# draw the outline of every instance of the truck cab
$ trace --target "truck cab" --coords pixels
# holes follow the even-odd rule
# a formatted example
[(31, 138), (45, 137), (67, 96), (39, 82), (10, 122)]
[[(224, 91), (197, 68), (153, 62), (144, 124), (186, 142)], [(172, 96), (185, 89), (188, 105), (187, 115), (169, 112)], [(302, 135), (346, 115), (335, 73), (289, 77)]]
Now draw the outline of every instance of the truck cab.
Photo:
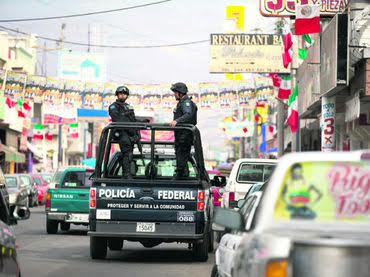
[[(177, 242), (190, 244), (195, 260), (206, 261), (213, 242), (210, 223), (210, 181), (204, 165), (199, 129), (191, 125), (186, 125), (172, 128), (167, 125), (149, 124), (112, 123), (103, 130), (100, 140), (96, 166), (93, 179), (93, 184), (90, 190), (90, 230), (88, 234), (90, 238), (90, 254), (93, 259), (105, 258), (108, 249), (113, 250), (121, 250), (124, 240), (140, 242), (144, 247), (150, 248), (165, 242)], [(173, 141), (157, 141), (156, 137), (163, 137), (160, 132), (173, 132), (180, 129), (185, 129), (192, 132), (194, 136), (191, 158), (188, 163), (189, 173), (187, 177), (180, 179), (175, 179), (176, 159)], [(114, 137), (114, 132), (118, 130), (126, 130), (131, 128), (140, 131), (150, 132), (150, 141), (139, 141), (139, 146), (135, 148), (131, 167), (132, 179), (122, 179), (121, 154)]]
[(48, 234), (53, 234), (57, 233), (59, 225), (62, 231), (68, 231), (71, 224), (82, 225), (88, 226), (89, 220), (89, 189), (91, 185), (91, 181), (89, 178), (93, 172), (92, 169), (88, 169), (83, 167), (72, 167), (56, 171), (52, 180), (48, 192), (45, 206), (46, 214), (46, 230)]

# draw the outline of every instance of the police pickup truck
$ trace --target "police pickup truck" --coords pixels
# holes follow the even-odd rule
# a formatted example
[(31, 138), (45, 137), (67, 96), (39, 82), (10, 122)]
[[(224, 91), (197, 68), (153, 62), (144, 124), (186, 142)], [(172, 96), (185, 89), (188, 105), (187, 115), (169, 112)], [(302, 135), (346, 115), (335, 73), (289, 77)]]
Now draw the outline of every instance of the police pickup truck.
[[(213, 239), (210, 221), (210, 181), (204, 166), (203, 155), (199, 130), (191, 125), (184, 125), (173, 128), (163, 124), (127, 123), (112, 123), (103, 129), (100, 139), (95, 171), (92, 179), (93, 183), (90, 189), (90, 215), (89, 220), (90, 252), (92, 259), (101, 259), (106, 257), (107, 249), (114, 250), (122, 250), (124, 240), (140, 242), (144, 247), (150, 248), (165, 242), (174, 242), (187, 243), (192, 251), (194, 259), (198, 261), (206, 261), (208, 257), (208, 252), (213, 250)], [(185, 129), (193, 133), (194, 138), (191, 157), (188, 163), (189, 173), (187, 178), (175, 179), (176, 159), (173, 141), (160, 141), (160, 137), (171, 137), (167, 135), (180, 129)], [(134, 129), (141, 133), (145, 132), (147, 140), (141, 139), (136, 143), (130, 170), (133, 177), (129, 179), (122, 178), (121, 155), (118, 145), (117, 135), (120, 130)]]

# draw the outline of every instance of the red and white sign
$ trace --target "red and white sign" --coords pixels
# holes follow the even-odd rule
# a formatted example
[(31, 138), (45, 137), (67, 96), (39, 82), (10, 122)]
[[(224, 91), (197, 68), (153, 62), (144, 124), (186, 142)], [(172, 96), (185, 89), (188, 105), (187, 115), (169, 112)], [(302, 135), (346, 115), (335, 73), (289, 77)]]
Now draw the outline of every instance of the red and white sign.
[(349, 0), (327, 0), (323, 1), (319, 0), (259, 0), (260, 6), (260, 12), (263, 16), (274, 17), (286, 17), (295, 16), (296, 10), (295, 12), (296, 5), (305, 5), (309, 4), (313, 5), (317, 5), (321, 4), (321, 10), (320, 8), (321, 15), (328, 16), (332, 16), (345, 10), (345, 8), (348, 4)]

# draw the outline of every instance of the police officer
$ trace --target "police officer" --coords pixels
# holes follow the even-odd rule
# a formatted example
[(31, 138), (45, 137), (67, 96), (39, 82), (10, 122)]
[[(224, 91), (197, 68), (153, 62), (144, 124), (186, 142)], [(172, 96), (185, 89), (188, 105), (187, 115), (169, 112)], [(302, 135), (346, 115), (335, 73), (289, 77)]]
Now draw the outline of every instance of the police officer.
[[(196, 105), (187, 94), (188, 90), (186, 84), (179, 82), (172, 85), (171, 88), (175, 95), (175, 99), (179, 102), (174, 110), (174, 120), (170, 124), (171, 127), (175, 127), (178, 124), (188, 124), (197, 125), (197, 107)], [(176, 163), (177, 167), (176, 172), (176, 178), (188, 177), (189, 173), (188, 165), (187, 164), (190, 159), (191, 148), (193, 141), (193, 133), (189, 130), (175, 130), (175, 143)]]
[[(117, 137), (122, 155), (121, 165), (122, 167), (122, 174), (123, 178), (132, 178), (130, 171), (130, 167), (133, 156), (133, 152), (134, 144), (139, 138), (137, 130), (129, 129), (131, 130), (123, 130), (115, 131), (114, 134)], [(116, 101), (109, 106), (109, 114), (112, 119), (112, 122), (136, 122), (136, 119), (133, 107), (126, 103), (129, 96), (129, 89), (124, 86), (119, 86), (115, 93), (117, 97)]]

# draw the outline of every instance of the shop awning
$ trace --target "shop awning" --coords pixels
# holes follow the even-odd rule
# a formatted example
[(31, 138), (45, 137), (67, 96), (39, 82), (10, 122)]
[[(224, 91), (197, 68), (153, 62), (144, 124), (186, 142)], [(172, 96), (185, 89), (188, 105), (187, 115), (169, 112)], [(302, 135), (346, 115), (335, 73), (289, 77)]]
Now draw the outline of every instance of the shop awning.
[(4, 151), (5, 153), (5, 160), (6, 162), (25, 163), (26, 159), (25, 154), (19, 152), (15, 149), (12, 147), (7, 146), (2, 144), (0, 144), (0, 151)]

